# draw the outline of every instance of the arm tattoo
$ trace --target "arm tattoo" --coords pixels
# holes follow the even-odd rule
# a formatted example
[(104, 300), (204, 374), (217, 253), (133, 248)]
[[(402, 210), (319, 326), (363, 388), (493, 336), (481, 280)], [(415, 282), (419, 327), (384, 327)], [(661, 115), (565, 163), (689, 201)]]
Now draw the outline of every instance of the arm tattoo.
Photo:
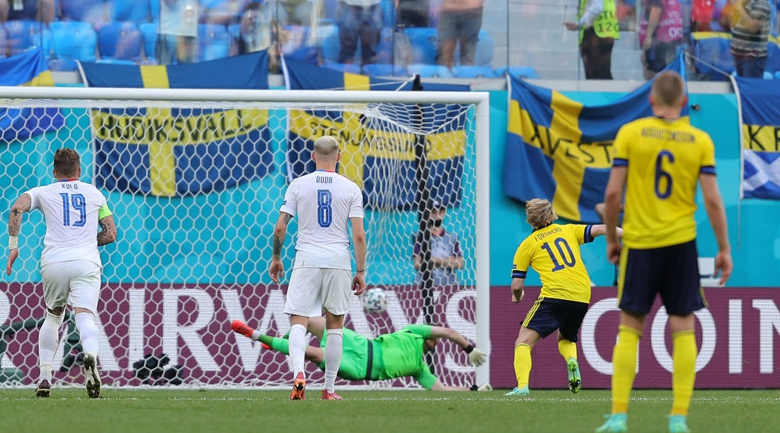
[(100, 222), (100, 226), (102, 231), (97, 233), (97, 240), (98, 246), (102, 246), (107, 244), (110, 243), (110, 239), (108, 235), (108, 227), (104, 222)]
[(23, 214), (31, 209), (31, 198), (27, 193), (21, 195), (12, 207), (9, 217), (8, 232), (10, 236), (18, 236), (20, 232), (22, 217)]
[[(281, 252), (284, 241), (284, 233), (282, 236), (278, 236), (275, 229), (275, 232), (273, 236), (272, 247), (272, 256), (277, 258), (281, 257)], [(278, 227), (282, 222), (286, 231), (286, 226), (292, 218), (292, 215), (283, 212), (280, 216), (279, 222), (277, 224)]]

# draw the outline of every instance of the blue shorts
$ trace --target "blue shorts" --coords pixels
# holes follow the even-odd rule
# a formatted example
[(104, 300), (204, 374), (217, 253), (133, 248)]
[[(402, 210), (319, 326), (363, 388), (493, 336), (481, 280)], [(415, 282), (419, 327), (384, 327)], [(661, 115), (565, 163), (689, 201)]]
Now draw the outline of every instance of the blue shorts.
[(668, 314), (683, 316), (706, 307), (700, 281), (696, 240), (683, 243), (662, 248), (638, 249), (624, 247), (621, 258), (621, 274), (619, 280), (618, 296), (620, 310), (636, 313), (649, 313), (657, 293), (659, 294)]
[(535, 302), (529, 311), (526, 318), (521, 325), (536, 332), (543, 338), (545, 338), (557, 329), (564, 338), (572, 342), (577, 342), (579, 330), (588, 308), (588, 304), (583, 302), (579, 302), (560, 299), (546, 298), (540, 296)]

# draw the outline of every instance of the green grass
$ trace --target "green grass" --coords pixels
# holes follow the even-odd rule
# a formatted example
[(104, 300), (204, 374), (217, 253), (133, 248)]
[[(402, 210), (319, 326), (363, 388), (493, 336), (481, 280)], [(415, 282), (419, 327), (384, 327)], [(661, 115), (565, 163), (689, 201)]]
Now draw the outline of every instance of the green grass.
[[(503, 392), (479, 393), (440, 393), (409, 391), (345, 391), (341, 402), (319, 400), (319, 391), (311, 390), (306, 401), (290, 402), (286, 391), (146, 390), (105, 390), (100, 400), (89, 400), (82, 389), (54, 389), (50, 399), (36, 399), (31, 390), (0, 390), (0, 432), (137, 432), (146, 433), (162, 431), (197, 433), (203, 432), (252, 433), (279, 432), (401, 432), (405, 433), (510, 432), (593, 432), (609, 409), (609, 391), (585, 391), (577, 395), (562, 391), (534, 391), (529, 398), (504, 397)], [(777, 432), (780, 410), (780, 391), (696, 391), (688, 424), (694, 433)], [(671, 391), (635, 391), (629, 413), (629, 432), (666, 432), (666, 417), (671, 405)]]

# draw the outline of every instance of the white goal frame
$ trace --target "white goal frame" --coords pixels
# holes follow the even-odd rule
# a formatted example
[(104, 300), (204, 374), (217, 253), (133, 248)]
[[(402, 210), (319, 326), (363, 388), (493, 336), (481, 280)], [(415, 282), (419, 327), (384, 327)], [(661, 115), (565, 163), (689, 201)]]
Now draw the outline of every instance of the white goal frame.
[[(228, 102), (299, 103), (354, 103), (443, 104), (470, 104), (475, 106), (476, 132), (475, 136), (476, 154), (476, 204), (475, 208), (476, 230), (476, 307), (477, 347), (489, 354), (491, 350), (490, 335), (490, 140), (489, 123), (490, 111), (489, 92), (447, 92), (331, 91), (327, 90), (303, 91), (213, 89), (149, 89), (127, 88), (39, 87), (16, 87), (0, 86), (0, 99), (59, 100), (84, 100), (179, 101)], [(482, 384), (490, 381), (490, 359), (476, 370), (476, 383)]]

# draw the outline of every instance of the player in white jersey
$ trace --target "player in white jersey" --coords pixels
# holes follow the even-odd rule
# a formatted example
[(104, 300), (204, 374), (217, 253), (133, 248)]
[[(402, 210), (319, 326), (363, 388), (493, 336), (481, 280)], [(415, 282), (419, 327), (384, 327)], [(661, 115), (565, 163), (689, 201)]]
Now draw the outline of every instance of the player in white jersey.
[[(328, 344), (325, 351), (325, 388), (322, 395), (323, 400), (340, 400), (334, 389), (336, 376), (341, 362), (343, 342), (343, 320), (350, 307), (351, 287), (358, 296), (365, 288), (366, 237), (363, 222), (364, 215), (361, 192), (356, 184), (335, 172), (340, 155), (338, 142), (333, 136), (323, 136), (315, 141), (313, 156), (317, 171), (293, 180), (288, 187), (273, 236), (273, 254), (269, 270), (272, 281), (279, 283), (285, 269), (280, 258), (289, 220), (298, 215), (298, 233), (295, 247), (296, 253), (284, 311), (291, 316), (291, 328), (289, 338), (289, 351), (293, 364), (294, 384), (290, 399), (304, 400), (305, 383), (304, 366), (308, 317), (320, 317), (325, 309)], [(356, 266), (354, 278), (351, 271), (351, 255), (349, 250), (348, 221), (352, 227)]]
[[(11, 274), (13, 265), (19, 254), (18, 243), (23, 213), (39, 208), (44, 213), (46, 225), (45, 245), (41, 258), (41, 269), (44, 297), (47, 314), (39, 335), (39, 352), (40, 380), (35, 394), (40, 397), (49, 397), (52, 379), (52, 364), (59, 341), (59, 331), (66, 303), (74, 308), (76, 323), (85, 354), (84, 359), (85, 384), (89, 397), (96, 398), (100, 395), (101, 383), (97, 367), (98, 333), (94, 317), (97, 310), (100, 285), (101, 261), (97, 247), (115, 242), (117, 231), (112, 214), (107, 205), (106, 198), (92, 185), (78, 181), (81, 174), (79, 154), (73, 149), (60, 149), (55, 153), (53, 175), (59, 181), (49, 185), (33, 188), (21, 195), (11, 209), (9, 220), (9, 256), (6, 269), (7, 276)], [(98, 223), (103, 230), (98, 233)]]

